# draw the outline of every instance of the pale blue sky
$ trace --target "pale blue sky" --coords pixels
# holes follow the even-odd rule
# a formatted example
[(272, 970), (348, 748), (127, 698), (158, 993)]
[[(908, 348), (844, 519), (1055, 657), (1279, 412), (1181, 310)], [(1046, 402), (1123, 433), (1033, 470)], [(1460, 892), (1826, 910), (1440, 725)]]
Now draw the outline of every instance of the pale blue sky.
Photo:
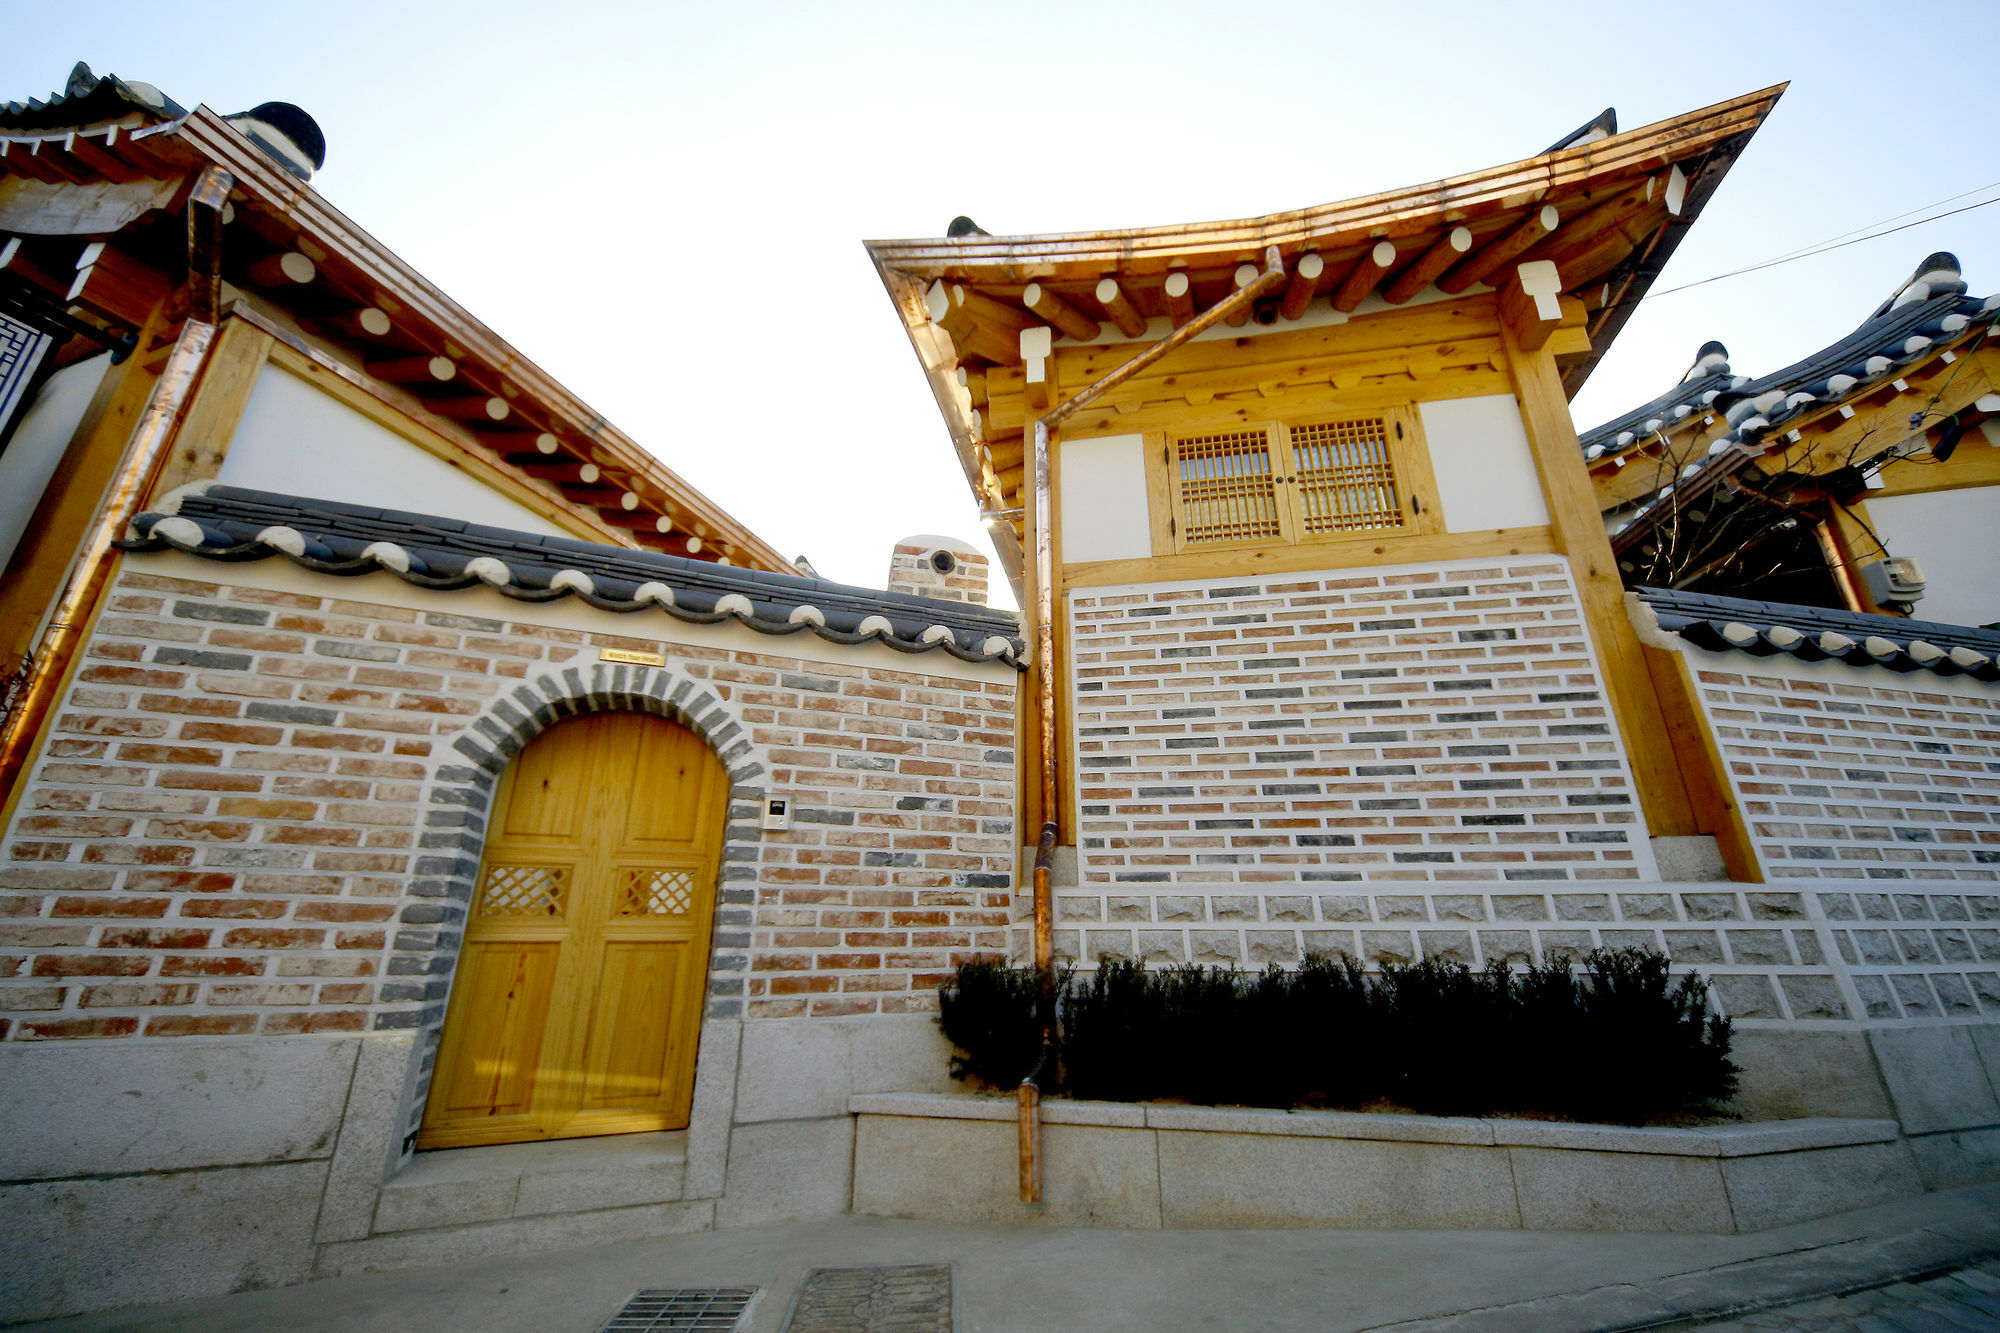
[[(1739, 268), (1970, 190), (1953, 208), (2000, 195), (1990, 59), (2000, 40), (2000, 4), (1931, 3), (1906, 19), (1880, 3), (1495, 6), (1438, 0), (1422, 4), (829, 4), (361, 3), (295, 8), (243, 3), (8, 4), (0, 54), (0, 99), (48, 95), (76, 60), (228, 113), (274, 98), (303, 105), (328, 136), (323, 194), (626, 431), (790, 553), (805, 551), (828, 576), (879, 585), (894, 536), (927, 530), (976, 536), (977, 519), (914, 357), (859, 243), (865, 238), (935, 235), (960, 211), (997, 233), (1143, 225), (1249, 215), (1331, 201), (1519, 159), (1613, 104), (1628, 129), (1788, 79), (1792, 87), (1678, 251), (1656, 291)], [(1708, 337), (1725, 340), (1739, 372), (1765, 373), (1856, 325), (1931, 249), (1956, 251), (1975, 294), (2000, 291), (2000, 203), (1766, 271), (1645, 302), (1574, 406), (1582, 428), (1664, 390)]]

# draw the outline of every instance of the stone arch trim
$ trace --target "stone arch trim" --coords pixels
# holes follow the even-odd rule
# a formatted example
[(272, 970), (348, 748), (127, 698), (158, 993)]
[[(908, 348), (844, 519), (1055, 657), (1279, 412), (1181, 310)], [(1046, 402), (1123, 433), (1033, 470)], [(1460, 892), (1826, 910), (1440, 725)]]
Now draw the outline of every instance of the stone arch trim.
[(421, 1056), (405, 1124), (405, 1153), (422, 1112), (483, 848), (488, 815), (498, 779), (509, 761), (537, 735), (567, 718), (608, 711), (637, 711), (668, 718), (696, 732), (721, 760), (731, 784), (715, 902), (705, 1018), (738, 1018), (744, 1009), (763, 796), (770, 781), (770, 760), (731, 703), (672, 664), (654, 667), (597, 662), (545, 669), (487, 703), (452, 742), (452, 753), (434, 771), (425, 796), (418, 851), (390, 949), (376, 1029), (417, 1029)]

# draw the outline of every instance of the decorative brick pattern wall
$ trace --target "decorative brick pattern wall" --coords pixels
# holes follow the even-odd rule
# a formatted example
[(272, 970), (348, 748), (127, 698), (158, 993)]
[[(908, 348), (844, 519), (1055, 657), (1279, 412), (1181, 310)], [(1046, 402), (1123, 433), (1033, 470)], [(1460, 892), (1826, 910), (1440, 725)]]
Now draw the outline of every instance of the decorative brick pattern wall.
[[(1435, 958), (1481, 967), (1493, 961), (1519, 965), (1635, 945), (1657, 949), (1708, 977), (1719, 1010), (1751, 1023), (2000, 1019), (2000, 894), (1887, 893), (1851, 882), (1805, 885), (1655, 884), (1607, 890), (1568, 885), (1527, 891), (1408, 886), (1382, 891), (1243, 886), (1224, 895), (1167, 887), (1062, 886), (1056, 890), (1056, 951), (1063, 960), (1091, 962), (1108, 953), (1151, 964), (1294, 965), (1307, 953), (1351, 955), (1370, 967)], [(1025, 905), (1017, 911), (1011, 945), (1016, 960), (1027, 959), (1032, 925)]]
[(1788, 658), (1751, 659), (1690, 651), (1703, 705), (1739, 797), (1761, 863), (1769, 879), (1851, 878), (1916, 881), (2000, 881), (2000, 688), (1828, 664), (1804, 664)]
[[(1712, 983), (1719, 1008), (1737, 1018), (1760, 1020), (1845, 1020), (1855, 1016), (1828, 957), (1827, 930), (1814, 916), (1811, 894), (1756, 886), (1651, 884), (1625, 890), (1579, 886), (1467, 888), (1414, 884), (1376, 891), (1306, 885), (1237, 887), (1226, 893), (1145, 887), (1066, 886), (1057, 890), (1056, 950), (1063, 959), (1090, 962), (1109, 953), (1162, 965), (1192, 962), (1258, 969), (1273, 963), (1292, 967), (1307, 953), (1352, 955), (1370, 968), (1428, 958), (1462, 962), (1477, 968), (1494, 961), (1523, 965), (1557, 957), (1581, 958), (1594, 948), (1642, 946), (1666, 952), (1679, 964), (1697, 967)], [(1025, 957), (1031, 923), (1022, 914), (1012, 943), (1017, 957)]]
[(1818, 889), (1816, 895), (1841, 960), (1848, 966), (1857, 998), (1870, 1020), (2000, 1018), (2000, 894), (1937, 892), (1935, 886), (1921, 886), (1925, 891), (1874, 891), (1872, 886), (1855, 886), (1855, 892)]
[[(0, 1027), (6, 1039), (285, 1033), (419, 1026), (440, 1016), (495, 772), (532, 734), (570, 712), (640, 706), (686, 720), (718, 748), (736, 781), (711, 970), (711, 1014), (898, 1013), (933, 1006), (932, 984), (963, 955), (1001, 948), (1011, 895), (1014, 679), (929, 677), (915, 658), (905, 670), (650, 641), (532, 623), (167, 577), (153, 561), (129, 557), (0, 849)], [(750, 799), (768, 784), (795, 797), (794, 829), (764, 834)], [(646, 648), (668, 655), (663, 671), (596, 666), (596, 647)]]
[(1567, 567), (1559, 557), (1544, 557), (1077, 591), (1070, 599), (1083, 882), (1229, 886), (1294, 880), (1309, 889), (1333, 882), (1492, 883), (1639, 879), (1650, 870), (1646, 835)]

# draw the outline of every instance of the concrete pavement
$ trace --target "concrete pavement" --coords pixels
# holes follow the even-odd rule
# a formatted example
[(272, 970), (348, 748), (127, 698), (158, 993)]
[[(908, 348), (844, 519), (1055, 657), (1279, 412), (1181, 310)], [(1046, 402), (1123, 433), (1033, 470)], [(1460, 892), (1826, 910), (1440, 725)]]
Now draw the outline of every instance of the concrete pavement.
[(835, 1264), (952, 1263), (958, 1319), (964, 1333), (1026, 1333), (1043, 1330), (1332, 1330), (1387, 1333), (1565, 1333), (1690, 1325), (1945, 1273), (2000, 1254), (2000, 1184), (1950, 1191), (1750, 1235), (1597, 1234), (1508, 1231), (1135, 1231), (1014, 1228), (842, 1216), (418, 1270), (376, 1273), (273, 1290), (115, 1311), (26, 1326), (47, 1330), (356, 1333), (391, 1330), (593, 1333), (639, 1288), (753, 1286), (760, 1290), (743, 1328), (778, 1333), (806, 1270)]

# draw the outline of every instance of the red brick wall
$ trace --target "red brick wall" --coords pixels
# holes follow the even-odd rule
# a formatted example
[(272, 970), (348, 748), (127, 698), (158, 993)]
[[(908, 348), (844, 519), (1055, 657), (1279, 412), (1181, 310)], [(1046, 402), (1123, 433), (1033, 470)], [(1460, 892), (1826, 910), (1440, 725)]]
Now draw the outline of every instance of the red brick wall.
[[(439, 1006), (464, 904), (439, 887), (437, 849), (476, 843), (478, 793), (492, 782), (467, 764), (464, 741), (504, 732), (494, 719), (512, 694), (543, 678), (545, 695), (566, 690), (554, 668), (591, 662), (602, 645), (664, 651), (670, 675), (696, 685), (708, 733), (747, 734), (766, 774), (738, 789), (718, 910), (710, 1011), (773, 1014), (894, 1012), (929, 1007), (933, 980), (965, 953), (1003, 948), (1013, 849), (1013, 673), (970, 680), (927, 675), (923, 656), (886, 668), (875, 655), (827, 664), (764, 650), (787, 643), (731, 631), (743, 648), (654, 643), (631, 633), (671, 633), (677, 621), (603, 616), (607, 634), (518, 618), (536, 614), (484, 594), (430, 597), (430, 610), (354, 599), (364, 585), (327, 579), (321, 596), (165, 576), (158, 560), (129, 557), (0, 846), (0, 1024), (6, 1039), (344, 1031), (413, 1024)], [(794, 797), (796, 825), (788, 833), (761, 833), (749, 799), (765, 785)]]

